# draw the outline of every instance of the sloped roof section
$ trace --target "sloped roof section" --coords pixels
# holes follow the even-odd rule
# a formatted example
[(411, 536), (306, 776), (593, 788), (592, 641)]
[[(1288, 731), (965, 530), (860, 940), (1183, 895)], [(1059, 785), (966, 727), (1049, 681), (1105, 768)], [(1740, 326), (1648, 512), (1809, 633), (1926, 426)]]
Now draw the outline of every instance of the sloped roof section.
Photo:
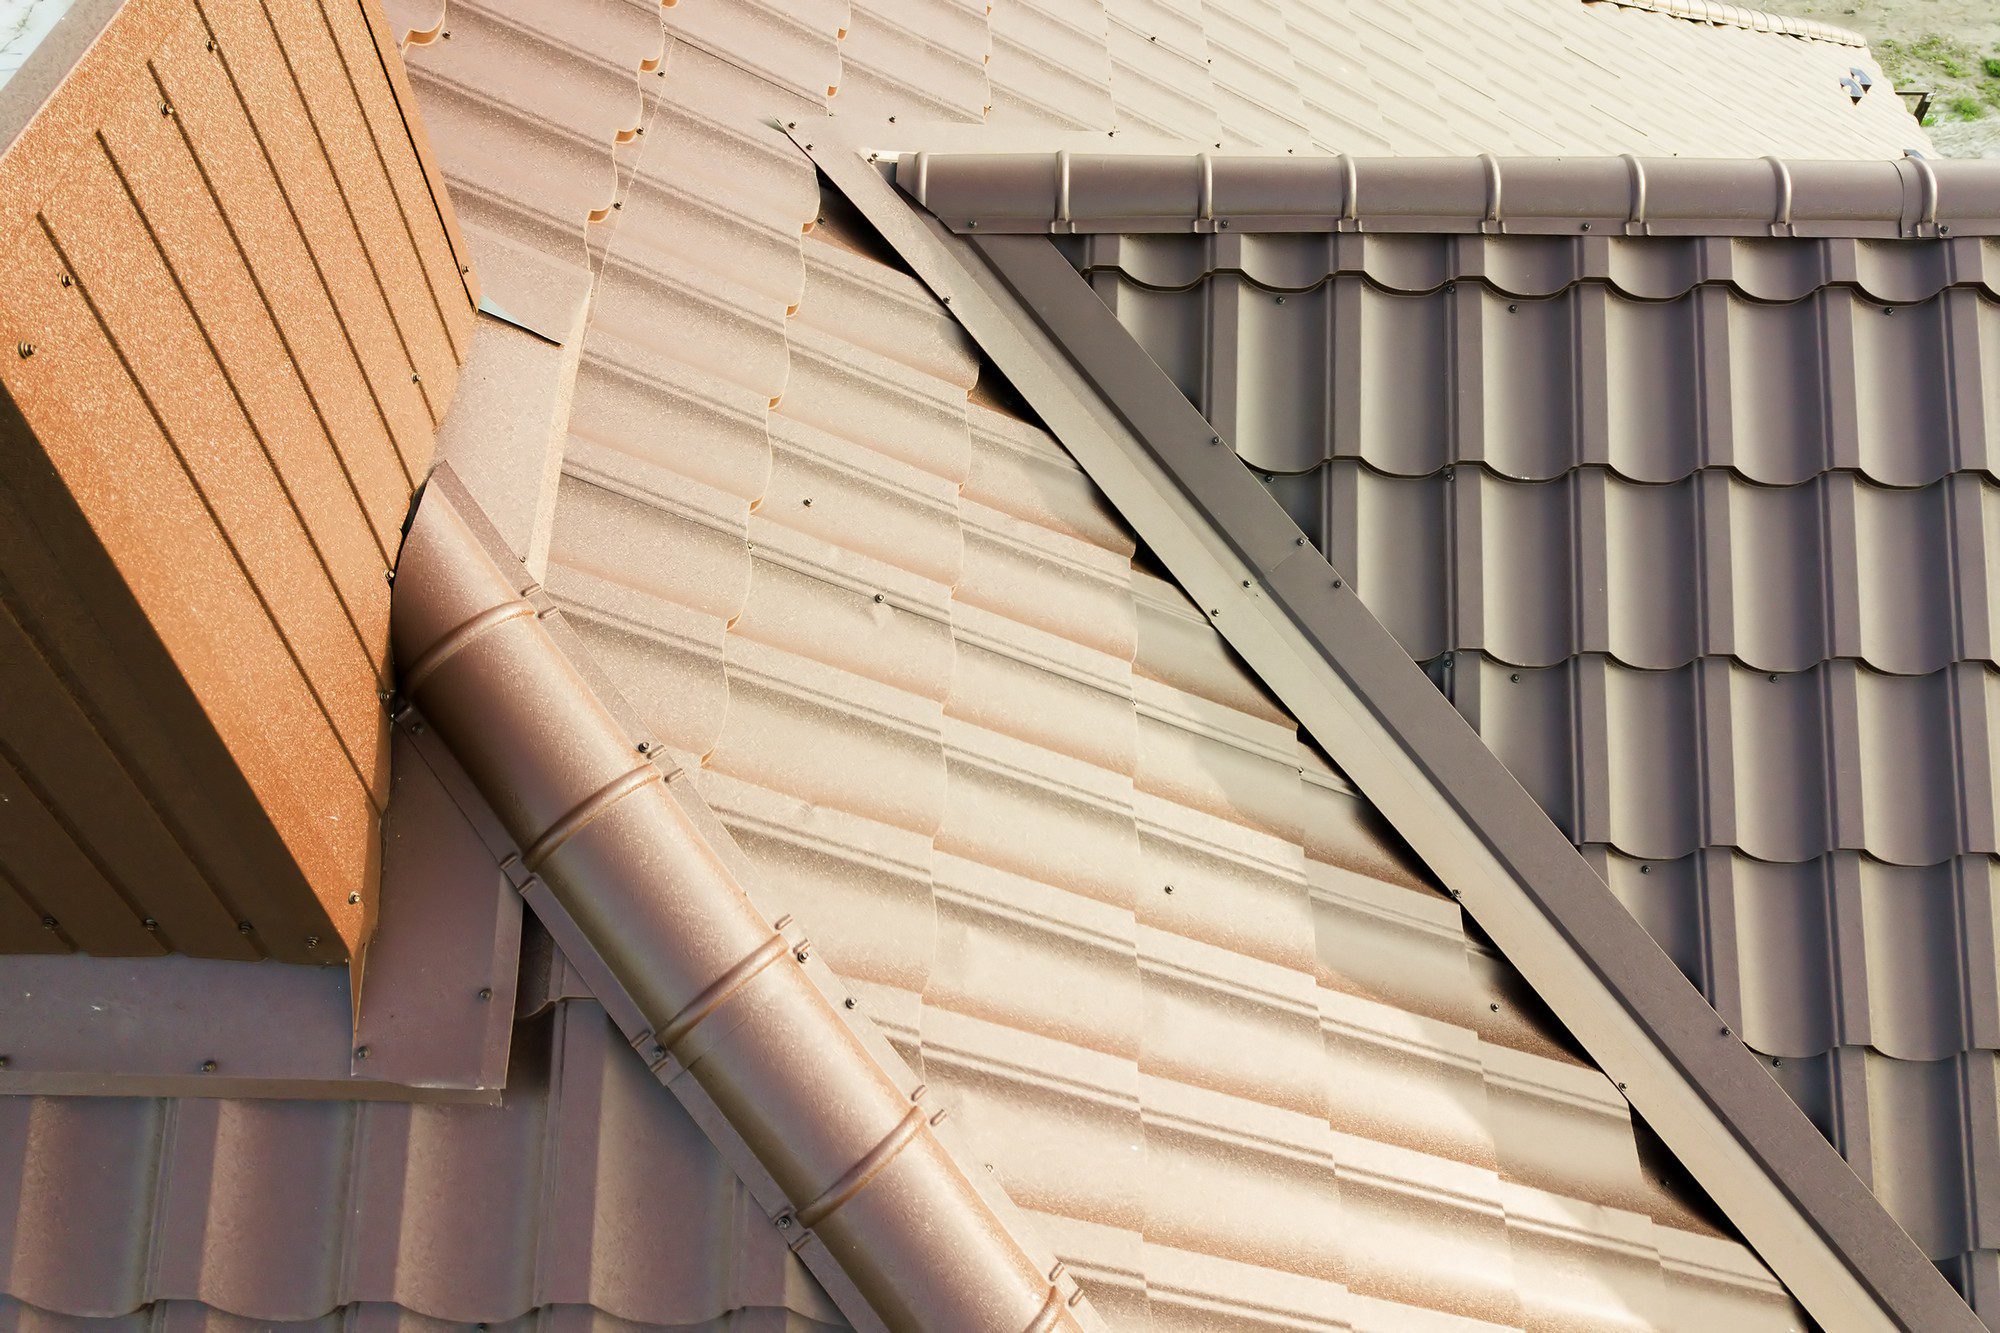
[[(1582, 200), (1614, 169), (1636, 184), (1646, 163), (1528, 165), (1527, 228), (1409, 186), (1485, 177), (1491, 201), (1511, 174), (1493, 162), (1405, 167), (1351, 209), (1314, 235), (1262, 233), (1261, 210), (1281, 233), (1324, 204), (1328, 166), (1269, 161), (1203, 177), (1210, 163), (1067, 165), (1068, 198), (1093, 201), (1063, 217), (1059, 164), (1043, 163), (1052, 191), (1019, 195), (1045, 231), (1093, 230), (1125, 210), (1156, 231), (1063, 242), (1107, 305), (1324, 548), (1358, 594), (1432, 671), (1497, 752), (1842, 1148), (1921, 1244), (1977, 1300), (1988, 1290), (1974, 1227), (1990, 1119), (1958, 1108), (1983, 1105), (1995, 963), (1989, 946), (1992, 759), (1985, 738), (1983, 459), (1990, 445), (1982, 333), (1991, 321), (1992, 169), (1956, 172), (1957, 207), (1899, 223), (1906, 241), (1872, 240), (1896, 174), (1854, 164), (1851, 207), (1760, 240), (1648, 236), (1646, 219), (1561, 234), (1543, 198)], [(1187, 211), (1173, 238), (1143, 183), (1204, 181), (1257, 207)], [(1784, 490), (1749, 485), (1727, 446), (1733, 427), (1807, 476)], [(933, 199), (1021, 169), (1006, 159), (954, 168), (905, 159), (904, 179), (926, 178)], [(1711, 191), (1712, 227), (1676, 205), (1673, 231), (1736, 232), (1758, 204), (1755, 188)], [(1636, 486), (1610, 460), (1669, 474), (1689, 459), (1686, 481)], [(1921, 483), (1889, 490), (1869, 476), (1869, 464)], [(1939, 1164), (1947, 1153), (1971, 1163), (1971, 1180)]]

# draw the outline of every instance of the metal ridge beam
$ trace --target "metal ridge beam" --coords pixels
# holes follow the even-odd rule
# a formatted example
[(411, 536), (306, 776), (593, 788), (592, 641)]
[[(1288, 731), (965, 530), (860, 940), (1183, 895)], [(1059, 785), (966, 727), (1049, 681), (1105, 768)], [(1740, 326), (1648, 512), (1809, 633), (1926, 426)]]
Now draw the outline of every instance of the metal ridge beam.
[(1982, 1326), (1919, 1249), (1326, 561), (1045, 237), (957, 237), (912, 207), (828, 125), (793, 131), (793, 138), (940, 298), (1256, 673), (1448, 887), (1814, 1318), (1827, 1329), (1976, 1330)]
[(1080, 1332), (1103, 1327), (1064, 1268), (1023, 1239), (1024, 1224), (1000, 1188), (965, 1164), (974, 1159), (872, 1022), (847, 1012), (842, 987), (787, 916), (773, 920), (752, 904), (746, 860), (678, 767), (629, 722), (556, 611), (512, 558), (462, 483), (446, 466), (429, 482), (401, 553), (393, 605), (392, 640), (405, 687), (524, 853), (504, 867), (649, 1067), (685, 1104), (781, 1232), (857, 1328)]
[(1636, 157), (1502, 158), (1490, 154), (1453, 158), (1275, 157), (1214, 154), (938, 153), (918, 151), (897, 157), (894, 181), (956, 233), (1401, 232), (1589, 236), (1687, 236), (1905, 238), (2000, 236), (2000, 162), (1961, 160), (1810, 161)]

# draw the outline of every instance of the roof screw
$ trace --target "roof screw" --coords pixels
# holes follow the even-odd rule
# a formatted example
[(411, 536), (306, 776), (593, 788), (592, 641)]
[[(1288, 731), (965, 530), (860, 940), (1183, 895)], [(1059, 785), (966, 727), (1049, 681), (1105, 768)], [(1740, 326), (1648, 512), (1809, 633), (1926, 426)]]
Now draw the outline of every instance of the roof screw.
[(1510, 674), (1510, 683), (1514, 683), (1518, 684), (1521, 680), (1521, 676), (1518, 672)]
[(59, 279), (61, 287), (65, 288), (69, 288), (73, 286), (74, 280), (71, 274), (66, 271), (61, 274)]
[(159, 105), (159, 112), (164, 117), (170, 116), (172, 112), (171, 104), (163, 101)]
[(874, 595), (873, 599), (875, 603), (880, 604), (886, 601), (884, 594), (878, 592)]
[(1777, 682), (1779, 678), (1776, 673), (1768, 675), (1768, 680), (1773, 683)]
[(1332, 587), (1337, 590), (1343, 587), (1343, 581), (1339, 578), (1335, 578), (1332, 582)]
[(11, 1062), (11, 1058), (0, 1054), (0, 1068), (6, 1068), (10, 1066)]
[(1724, 1037), (1729, 1037), (1733, 1035), (1732, 1029), (1726, 1025), (1720, 1028), (1720, 1035)]
[(1230, 221), (1227, 219), (1222, 219), (1217, 224), (1219, 230), (1228, 230), (1230, 226)]
[(206, 39), (206, 49), (211, 52), (215, 51), (216, 45), (214, 37), (212, 35)]
[(809, 950), (805, 947), (801, 947), (795, 953), (795, 958), (798, 963), (805, 964), (809, 958)]
[(650, 1058), (655, 1061), (662, 1061), (666, 1059), (668, 1054), (666, 1049), (663, 1045), (655, 1044), (650, 1053)]
[(237, 927), (240, 934), (249, 935), (253, 932), (253, 925), (248, 921), (240, 921)]
[(1164, 893), (1171, 896), (1175, 891), (1175, 886), (1170, 884), (1164, 886)]
[(1651, 868), (1650, 864), (1641, 864), (1638, 871), (1643, 875), (1650, 874)]
[(491, 1000), (493, 996), (493, 989), (489, 986), (480, 988), (477, 994), (477, 998), (482, 1002)]
[(369, 1054), (369, 1048), (366, 1044), (355, 1047), (354, 1051), (354, 1055), (357, 1060), (365, 1060)]
[(41, 923), (44, 929), (49, 931), (53, 931), (57, 929), (59, 923), (55, 917), (51, 915), (45, 915), (42, 919)]
[(1444, 288), (1445, 293), (1454, 293), (1456, 288), (1455, 282), (1448, 282)]
[(1245, 589), (1249, 589), (1252, 583), (1248, 580), (1242, 580), (1242, 587)]
[(1591, 230), (1592, 224), (1586, 220), (1585, 222), (1581, 223), (1581, 230), (1587, 232)]
[(420, 373), (413, 372), (411, 376), (411, 382), (414, 384), (421, 384), (422, 382)]
[(159, 930), (159, 924), (155, 918), (149, 916), (142, 920), (142, 927), (149, 932), (153, 932)]
[(395, 569), (389, 569), (385, 571), (385, 583), (393, 584), (395, 580)]
[(203, 1073), (211, 1073), (216, 1071), (217, 1067), (217, 1062), (212, 1059), (207, 1059), (202, 1061), (199, 1067), (199, 1071)]
[(1781, 1065), (1782, 1061), (1781, 1057), (1774, 1056), (1771, 1061), (1772, 1067), (1777, 1067)]
[(1461, 891), (1456, 888), (1451, 888), (1447, 890), (1449, 896), (1455, 901), (1461, 899)]
[(361, 894), (358, 892), (351, 892), (348, 897), (348, 901), (349, 905), (358, 905), (361, 901)]
[(1622, 1093), (1627, 1090), (1627, 1085), (1623, 1082), (1619, 1082), (1614, 1085), (1618, 1091)]
[(1275, 304), (1281, 306), (1286, 304), (1286, 297), (1282, 296), (1278, 296), (1276, 299)]
[(1884, 317), (1891, 316), (1895, 313), (1895, 308), (1892, 306), (1884, 306)]
[(1946, 224), (1940, 224), (1938, 228), (1938, 232), (1940, 236), (1948, 236), (1951, 230), (1950, 226)]
[(1489, 1007), (1490, 1011), (1497, 1013), (1500, 1007), (1498, 1002), (1490, 1002)]
[(1509, 304), (1507, 310), (1509, 314), (1513, 314), (1518, 313), (1518, 304)]
[(1222, 438), (1218, 435), (1212, 435), (1210, 442), (1211, 446), (1220, 446), (1222, 443)]
[(854, 1010), (857, 1006), (857, 1001), (852, 997), (846, 997), (843, 1002), (844, 1008), (848, 1010)]
[(636, 743), (636, 751), (642, 755), (646, 755), (650, 753), (652, 746), (650, 741), (642, 740)]
[(781, 1231), (790, 1229), (793, 1224), (793, 1218), (788, 1214), (784, 1214), (775, 1219), (775, 1226)]
[(315, 935), (308, 935), (305, 939), (305, 947), (308, 949), (315, 949), (320, 945), (319, 937)]
[(1302, 536), (1295, 538), (1295, 547), (1303, 548), (1306, 544), (1306, 539)]
[(812, 499), (809, 497), (805, 497), (801, 502), (803, 507), (811, 507), (813, 503)]
[(968, 229), (976, 229), (979, 224), (975, 218), (967, 222)]
[(35, 354), (36, 348), (32, 342), (22, 341), (17, 344), (18, 355), (23, 359), (30, 358)]

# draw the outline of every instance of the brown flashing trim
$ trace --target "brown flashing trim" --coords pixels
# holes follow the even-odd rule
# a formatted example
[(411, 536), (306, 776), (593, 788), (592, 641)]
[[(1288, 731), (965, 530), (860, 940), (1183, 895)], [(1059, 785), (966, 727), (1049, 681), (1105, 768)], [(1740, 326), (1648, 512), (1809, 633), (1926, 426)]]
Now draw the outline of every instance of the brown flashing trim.
[(933, 290), (1256, 673), (1447, 886), (1821, 1326), (1825, 1329), (1978, 1330), (1977, 1318), (1876, 1199), (1336, 573), (1046, 237), (958, 237), (907, 205), (859, 151), (819, 126), (799, 145)]
[(358, 995), (348, 967), (186, 957), (0, 956), (0, 1094), (361, 1100), (499, 1104), (506, 1081), (521, 950), (522, 905), (498, 867), (510, 847), (435, 736), (405, 727), (392, 740), (393, 794), (386, 817), (379, 917)]
[(1622, 236), (1660, 235), (1893, 238), (2000, 235), (2000, 162), (1978, 160), (1810, 161), (1613, 157), (1545, 158), (1394, 158), (1091, 154), (1065, 151), (1051, 154), (904, 153), (895, 163), (895, 182), (957, 233), (1313, 232), (1346, 231)]
[(1868, 46), (1866, 38), (1852, 30), (1809, 19), (1796, 18), (1709, 0), (1583, 0), (1590, 4), (1607, 3), (1623, 8), (1641, 9), (1685, 20), (1716, 26), (1727, 26), (1859, 48)]
[[(474, 500), (447, 466), (428, 485), (403, 548), (392, 611), (396, 660), (427, 664), (413, 702), (483, 794), (516, 846), (537, 848), (537, 862), (509, 864), (516, 885), (656, 1075), (680, 1097), (847, 1317), (860, 1329), (1101, 1329), (1068, 1274), (1022, 1239), (1023, 1226), (999, 1187), (969, 1169), (955, 1130), (871, 1022), (845, 1013), (840, 984), (786, 917), (774, 921), (757, 910), (747, 886), (747, 863), (681, 772), (628, 721), (552, 607), (512, 558)], [(536, 615), (492, 616), (526, 599)]]

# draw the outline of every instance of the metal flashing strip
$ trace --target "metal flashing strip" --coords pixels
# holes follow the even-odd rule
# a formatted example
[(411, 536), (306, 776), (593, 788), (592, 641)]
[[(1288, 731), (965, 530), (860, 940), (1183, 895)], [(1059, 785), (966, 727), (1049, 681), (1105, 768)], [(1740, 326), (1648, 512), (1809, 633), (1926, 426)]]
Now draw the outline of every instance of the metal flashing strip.
[[(1025, 1237), (1025, 1223), (973, 1154), (871, 1020), (848, 1011), (844, 989), (789, 917), (770, 918), (752, 902), (750, 865), (684, 775), (639, 727), (447, 464), (428, 483), (400, 560), (391, 629), (398, 662), (426, 664), (412, 701), (489, 801), (515, 846), (535, 849), (502, 867), (654, 1074), (678, 1096), (845, 1315), (860, 1329), (1095, 1330), (1103, 1327), (1065, 1268)], [(527, 601), (536, 613), (494, 615)]]
[[(1978, 1329), (1970, 1309), (1414, 663), (1045, 237), (956, 237), (901, 198), (859, 152), (822, 125), (795, 140), (954, 314), (1231, 644), (1449, 888), (1816, 1320), (1827, 1329)], [(1476, 159), (1470, 164), (1482, 207), (1486, 182)]]
[(1614, 157), (1542, 158), (1389, 158), (1061, 153), (918, 153), (901, 154), (894, 166), (896, 183), (959, 234), (1342, 231), (1617, 236), (1934, 238), (2000, 235), (2000, 161), (1812, 161)]
[(348, 967), (171, 956), (128, 958), (58, 954), (0, 956), (0, 1095), (34, 1095), (408, 1101), (499, 1104), (507, 1078), (521, 946), (522, 905), (501, 874), (490, 815), (434, 736), (403, 727), (392, 738), (392, 797), (386, 817), (379, 915), (359, 985)]

